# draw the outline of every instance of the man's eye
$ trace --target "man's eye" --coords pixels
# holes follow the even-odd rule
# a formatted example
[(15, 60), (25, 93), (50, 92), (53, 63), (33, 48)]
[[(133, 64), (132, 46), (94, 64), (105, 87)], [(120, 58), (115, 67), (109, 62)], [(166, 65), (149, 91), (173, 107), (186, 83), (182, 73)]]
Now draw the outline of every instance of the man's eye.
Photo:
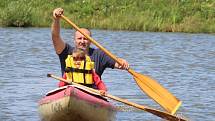
[(81, 38), (77, 38), (81, 40), (84, 39), (82, 40), (87, 40), (87, 38), (79, 37)]

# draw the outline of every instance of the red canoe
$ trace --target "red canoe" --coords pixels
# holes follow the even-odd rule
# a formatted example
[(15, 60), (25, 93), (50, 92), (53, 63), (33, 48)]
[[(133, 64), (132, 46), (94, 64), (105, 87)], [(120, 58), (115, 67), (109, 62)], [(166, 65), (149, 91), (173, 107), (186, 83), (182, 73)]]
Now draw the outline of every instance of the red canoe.
[(90, 94), (80, 89), (75, 86), (66, 86), (53, 90), (46, 94), (46, 96), (42, 98), (39, 102), (39, 110), (40, 116), (42, 121), (111, 121), (115, 120), (116, 108), (109, 102), (104, 98), (94, 94)]

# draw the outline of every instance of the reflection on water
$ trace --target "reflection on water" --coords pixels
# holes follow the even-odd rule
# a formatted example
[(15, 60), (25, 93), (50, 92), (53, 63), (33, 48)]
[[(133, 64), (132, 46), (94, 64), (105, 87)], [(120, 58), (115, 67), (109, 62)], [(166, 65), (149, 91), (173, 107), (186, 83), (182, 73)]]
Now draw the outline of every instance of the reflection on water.
[[(136, 32), (120, 31), (105, 31), (93, 30), (93, 38), (103, 45), (114, 54), (118, 56), (126, 59), (134, 70), (143, 74), (149, 75), (159, 82), (182, 101), (184, 102), (178, 113), (186, 116), (192, 120), (200, 120), (209, 121), (215, 118), (215, 108), (213, 105), (215, 102), (214, 84), (215, 72), (215, 36), (206, 34), (163, 33)], [(2, 121), (27, 121), (29, 120), (36, 121), (40, 120), (37, 112), (38, 100), (47, 92), (53, 89), (57, 86), (57, 81), (46, 77), (46, 73), (52, 73), (56, 75), (61, 75), (59, 61), (52, 46), (49, 28), (0, 28), (0, 76), (0, 116)], [(146, 96), (139, 88), (130, 74), (125, 71), (107, 69), (102, 77), (109, 89), (110, 94), (144, 105), (161, 109), (157, 104)], [(148, 121), (161, 119), (149, 113), (141, 111), (111, 100), (121, 110), (117, 115), (117, 121), (140, 121), (144, 120)], [(62, 30), (62, 36), (67, 42), (71, 42), (71, 30)]]

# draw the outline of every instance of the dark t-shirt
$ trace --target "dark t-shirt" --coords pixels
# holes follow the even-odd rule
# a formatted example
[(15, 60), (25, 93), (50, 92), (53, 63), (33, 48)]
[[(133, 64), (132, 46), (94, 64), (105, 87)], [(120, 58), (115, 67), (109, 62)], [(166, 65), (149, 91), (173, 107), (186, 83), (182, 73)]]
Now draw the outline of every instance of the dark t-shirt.
[[(89, 51), (88, 55), (90, 56), (91, 60), (95, 62), (95, 70), (97, 74), (101, 77), (102, 74), (106, 68), (114, 68), (115, 62), (115, 61), (108, 56), (102, 51), (99, 49), (89, 48)], [(73, 47), (66, 43), (66, 45), (64, 49), (60, 55), (59, 53), (60, 64), (61, 62), (61, 69), (63, 75), (65, 68), (65, 65), (66, 67), (65, 61), (67, 57), (68, 54), (71, 54), (74, 48), (75, 47)]]

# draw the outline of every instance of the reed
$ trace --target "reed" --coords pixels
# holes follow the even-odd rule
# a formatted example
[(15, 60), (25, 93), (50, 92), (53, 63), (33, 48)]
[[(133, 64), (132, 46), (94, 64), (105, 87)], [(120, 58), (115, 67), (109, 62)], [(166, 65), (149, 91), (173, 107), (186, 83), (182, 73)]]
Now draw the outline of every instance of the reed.
[[(200, 0), (121, 0), (123, 1), (115, 0), (0, 0), (0, 26), (27, 27), (49, 27), (51, 23), (52, 19), (52, 12), (54, 8), (61, 7), (65, 9), (65, 15), (72, 19), (77, 24), (82, 27), (101, 29), (123, 30), (146, 31), (176, 32), (190, 32), (215, 33), (215, 2), (212, 0), (208, 0), (204, 1)], [(62, 22), (62, 26), (69, 27), (68, 25)]]

